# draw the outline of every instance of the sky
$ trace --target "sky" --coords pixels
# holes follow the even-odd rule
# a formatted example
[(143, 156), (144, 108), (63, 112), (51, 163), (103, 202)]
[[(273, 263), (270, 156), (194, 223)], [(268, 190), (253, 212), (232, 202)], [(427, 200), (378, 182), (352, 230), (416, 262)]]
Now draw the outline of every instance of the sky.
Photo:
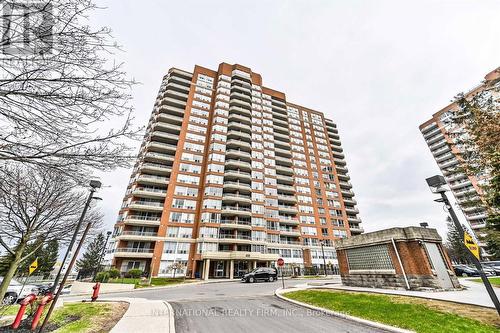
[[(115, 59), (123, 63), (128, 75), (141, 83), (132, 89), (136, 125), (143, 126), (147, 123), (163, 76), (171, 66), (191, 71), (195, 64), (215, 70), (220, 62), (243, 64), (262, 76), (264, 86), (286, 93), (287, 101), (320, 111), (337, 124), (364, 230), (371, 231), (397, 226), (417, 225), (425, 220), (444, 236), (446, 214), (440, 205), (436, 203), (425, 182), (425, 178), (438, 174), (439, 170), (417, 127), (448, 104), (455, 95), (480, 83), (486, 74), (500, 65), (500, 0), (472, 1), (314, 1), (236, 1), (208, 1), (98, 0), (97, 4), (104, 8), (91, 15), (92, 26), (109, 26), (124, 51), (116, 54)], [(99, 194), (107, 228), (111, 229), (117, 217), (132, 168), (97, 174), (105, 185)]]

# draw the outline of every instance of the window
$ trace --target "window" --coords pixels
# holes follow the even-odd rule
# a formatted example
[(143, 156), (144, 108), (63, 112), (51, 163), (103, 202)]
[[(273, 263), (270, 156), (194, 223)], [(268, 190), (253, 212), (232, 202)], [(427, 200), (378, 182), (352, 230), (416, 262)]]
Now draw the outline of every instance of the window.
[(172, 207), (174, 208), (187, 209), (191, 209), (191, 210), (196, 208), (196, 201), (192, 200), (182, 199), (177, 199), (179, 198), (173, 200)]
[(203, 202), (203, 208), (210, 209), (221, 209), (221, 202), (220, 200), (210, 199), (205, 199)]
[(389, 252), (387, 244), (383, 244), (381, 245), (376, 245), (361, 247), (357, 248), (347, 249), (347, 257), (350, 270), (393, 270), (394, 268)]
[(194, 184), (198, 185), (199, 181), (199, 177), (198, 176), (194, 176), (182, 174), (179, 174), (177, 177), (177, 182), (181, 183)]
[(181, 163), (179, 167), (179, 170), (183, 172), (187, 172), (199, 174), (201, 171), (201, 166), (197, 165), (188, 164), (184, 163)]
[(169, 220), (170, 222), (181, 223), (193, 223), (194, 221), (194, 214), (185, 213), (177, 212), (172, 212), (171, 211)]
[(176, 186), (175, 189), (174, 193), (175, 195), (190, 196), (196, 197), (198, 194), (198, 190), (197, 188), (193, 188), (181, 186)]

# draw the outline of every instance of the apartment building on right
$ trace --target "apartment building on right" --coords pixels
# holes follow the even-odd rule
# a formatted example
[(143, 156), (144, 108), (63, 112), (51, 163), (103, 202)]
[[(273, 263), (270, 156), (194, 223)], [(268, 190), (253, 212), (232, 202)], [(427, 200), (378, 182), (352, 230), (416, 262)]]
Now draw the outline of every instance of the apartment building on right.
[[(463, 133), (463, 130), (456, 125), (453, 121), (453, 114), (459, 106), (455, 103), (451, 103), (439, 111), (433, 114), (431, 119), (418, 126), (432, 154), (436, 161), (467, 221), (478, 238), (484, 235), (484, 229), (486, 225), (487, 211), (482, 203), (484, 198), (481, 186), (488, 182), (488, 175), (484, 173), (476, 175), (471, 175), (465, 174), (460, 166), (461, 161), (460, 159), (461, 147), (456, 144), (456, 133)], [(497, 87), (500, 87), (500, 66), (486, 75), (482, 83), (465, 94), (468, 98), (482, 91), (493, 84)], [(487, 256), (487, 252), (484, 251), (485, 244), (480, 242), (483, 256)], [(470, 202), (474, 202), (473, 206)]]

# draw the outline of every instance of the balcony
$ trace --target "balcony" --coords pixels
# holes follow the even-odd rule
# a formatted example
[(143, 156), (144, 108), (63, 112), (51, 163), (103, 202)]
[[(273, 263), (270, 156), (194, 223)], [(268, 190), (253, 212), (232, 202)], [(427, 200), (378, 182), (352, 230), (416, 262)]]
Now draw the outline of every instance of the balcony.
[(164, 161), (173, 162), (174, 160), (174, 155), (167, 154), (154, 152), (146, 152), (148, 153), (144, 154), (144, 160), (153, 161), (157, 161), (166, 162)]
[(178, 125), (182, 125), (183, 119), (183, 117), (181, 117), (173, 115), (168, 115), (163, 113), (159, 113), (159, 114), (155, 116), (155, 120), (158, 122), (171, 124)]
[(184, 115), (185, 109), (184, 111), (185, 106), (182, 102), (180, 106), (165, 105), (167, 104), (163, 103), (158, 107), (158, 111), (163, 114), (170, 115), (178, 116), (179, 117), (183, 117)]
[(463, 187), (472, 185), (472, 183), (467, 178), (467, 180), (463, 182), (457, 183), (450, 185), (450, 189), (452, 190), (456, 190)]
[(278, 147), (284, 147), (282, 148), (288, 151), (290, 150), (291, 146), (289, 142), (279, 141), (280, 140), (276, 140), (274, 141), (275, 147), (275, 148)]
[(334, 161), (336, 165), (342, 166), (346, 166), (346, 161), (342, 159), (336, 158), (334, 156)]
[(280, 235), (287, 236), (296, 237), (300, 237), (300, 232), (298, 229), (286, 228), (279, 228), (280, 234)]
[(338, 173), (338, 176), (339, 180), (344, 180), (346, 181), (350, 180), (350, 176), (346, 174), (342, 174)]
[(137, 178), (137, 182), (142, 184), (165, 185), (169, 183), (169, 178), (167, 177), (158, 176), (152, 175), (142, 174)]
[(279, 180), (283, 185), (283, 183), (288, 185), (292, 185), (294, 184), (294, 180), (293, 177), (279, 174), (276, 175), (277, 180)]
[(298, 213), (297, 207), (296, 206), (288, 205), (278, 205), (278, 209), (280, 212), (289, 213)]
[(292, 193), (295, 194), (295, 188), (293, 186), (281, 184), (279, 182), (277, 185), (277, 189), (281, 191), (282, 192), (288, 193)]
[(218, 238), (220, 244), (221, 243), (240, 243), (247, 244), (252, 243), (252, 241), (251, 236), (247, 235), (242, 235), (224, 234), (220, 234)]
[(250, 143), (244, 141), (232, 139), (228, 139), (226, 145), (229, 149), (230, 145), (232, 147), (237, 146), (235, 147), (240, 147), (249, 148), (247, 149), (251, 151), (251, 147), (252, 148)]
[(252, 229), (251, 222), (249, 221), (234, 220), (230, 220), (222, 219), (220, 222), (220, 228), (227, 229), (235, 229), (246, 230), (250, 230)]
[(245, 195), (234, 193), (224, 193), (223, 196), (222, 200), (225, 202), (241, 202), (245, 203), (250, 204), (252, 203), (252, 199), (250, 195)]
[(346, 212), (354, 214), (358, 214), (359, 213), (359, 209), (358, 209), (354, 207), (352, 207), (346, 206), (345, 208)]
[(339, 181), (339, 183), (340, 187), (346, 189), (350, 189), (352, 188), (352, 184), (349, 182), (343, 181)]
[(149, 211), (162, 212), (163, 210), (164, 202), (146, 201), (140, 201), (136, 200), (138, 201), (131, 201), (129, 205), (128, 203), (128, 208), (130, 209), (144, 211)]
[(440, 132), (436, 135), (432, 137), (427, 138), (426, 141), (429, 146), (434, 145), (432, 144), (436, 143), (444, 138), (443, 134), (439, 131)]
[(246, 191), (251, 191), (251, 185), (247, 183), (238, 182), (228, 181), (224, 181), (223, 186), (224, 189), (228, 188), (229, 189), (241, 190)]
[(344, 189), (341, 188), (341, 192), (344, 197), (352, 197), (354, 196), (354, 192), (352, 190), (348, 190)]
[(363, 221), (359, 218), (355, 217), (349, 217), (348, 215), (348, 221), (351, 222), (356, 223), (360, 223)]
[(247, 124), (235, 121), (231, 121), (229, 122), (228, 123), (228, 130), (237, 129), (235, 130), (240, 130), (242, 129), (247, 131), (248, 134), (252, 133), (251, 126)]
[(155, 131), (161, 131), (167, 133), (175, 134), (179, 134), (181, 130), (181, 126), (169, 124), (170, 123), (159, 122), (157, 122), (152, 125), (152, 129)]
[(290, 195), (278, 194), (278, 196), (277, 196), (279, 201), (288, 202), (296, 203), (297, 201), (297, 199), (295, 195)]
[(149, 241), (147, 240), (152, 241), (156, 240), (158, 236), (157, 232), (151, 232), (131, 231), (122, 231), (118, 236), (117, 234), (116, 239), (122, 240), (126, 240)]
[(246, 170), (251, 171), (251, 164), (249, 161), (237, 159), (226, 159), (225, 164), (226, 167), (233, 167)]
[(136, 187), (131, 193), (135, 196), (149, 198), (165, 198), (166, 196), (166, 189), (162, 189), (147, 187)]
[(160, 142), (153, 141), (149, 141), (146, 146), (147, 150), (153, 152), (153, 151), (162, 152), (166, 152), (175, 153), (177, 149), (177, 145), (168, 144)]
[(152, 172), (164, 175), (169, 175), (172, 171), (171, 167), (168, 167), (164, 165), (155, 163), (144, 162), (139, 165), (140, 172)]
[(251, 118), (247, 116), (243, 116), (238, 114), (232, 114), (230, 113), (228, 118), (232, 123), (236, 122), (238, 123), (242, 123), (251, 126), (252, 122), (251, 123)]
[(179, 138), (178, 135), (174, 134), (171, 134), (159, 131), (155, 131), (151, 133), (151, 135), (152, 139), (163, 142), (165, 141), (170, 143), (173, 144), (177, 144)]
[(251, 103), (251, 98), (249, 95), (242, 93), (234, 91), (230, 93), (230, 98), (233, 99), (238, 99), (244, 101), (248, 103)]
[(153, 256), (154, 249), (150, 248), (137, 248), (127, 247), (125, 248), (117, 248), (114, 253), (115, 258), (116, 257), (138, 258), (152, 258)]
[[(169, 106), (173, 107), (170, 111), (183, 109), (182, 114), (184, 114), (184, 110), (186, 105), (186, 102), (175, 98), (167, 97), (163, 97), (160, 102), (160, 106)], [(180, 112), (176, 114), (180, 115)]]
[(235, 215), (251, 217), (252, 213), (250, 208), (235, 206), (222, 206), (221, 214), (226, 215)]
[(156, 217), (137, 215), (127, 215), (127, 216), (123, 221), (125, 224), (130, 225), (140, 225), (155, 226), (159, 226), (160, 224), (160, 217)]
[(290, 150), (286, 149), (279, 148), (275, 147), (275, 152), (276, 154), (280, 154), (285, 155), (285, 157), (291, 158), (292, 154)]
[(357, 201), (353, 198), (344, 198), (343, 200), (345, 204), (347, 204), (356, 205), (357, 203)]
[(251, 154), (245, 151), (233, 149), (227, 149), (226, 152), (226, 156), (230, 156), (241, 157), (249, 159), (250, 162), (251, 160)]
[(244, 139), (249, 140), (250, 143), (252, 139), (251, 136), (251, 135), (245, 132), (233, 130), (229, 130), (227, 134), (227, 138), (230, 139), (234, 138), (234, 139), (238, 140), (242, 140)]
[(360, 234), (364, 232), (364, 229), (358, 225), (351, 225), (350, 224), (349, 229), (351, 232), (351, 234)]
[(230, 102), (230, 106), (237, 106), (245, 108), (251, 109), (251, 103), (240, 99), (232, 98), (231, 98)]
[(283, 166), (292, 166), (293, 163), (291, 158), (286, 158), (279, 156), (275, 156), (275, 161), (278, 162), (282, 163)]
[(291, 218), (281, 215), (279, 215), (279, 222), (280, 224), (293, 225), (299, 225), (300, 223), (300, 221), (296, 218)]

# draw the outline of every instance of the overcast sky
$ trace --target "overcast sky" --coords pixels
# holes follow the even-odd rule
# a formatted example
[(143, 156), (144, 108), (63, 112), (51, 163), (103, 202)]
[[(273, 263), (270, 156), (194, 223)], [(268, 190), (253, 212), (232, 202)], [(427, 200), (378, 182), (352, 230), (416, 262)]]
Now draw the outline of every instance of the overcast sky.
[[(162, 77), (171, 66), (191, 71), (195, 64), (214, 69), (222, 62), (243, 64), (263, 76), (263, 85), (286, 93), (287, 100), (322, 112), (337, 123), (361, 217), (366, 232), (394, 226), (417, 225), (424, 220), (444, 234), (446, 215), (426, 186), (425, 178), (440, 172), (418, 129), (419, 125), (444, 106), (459, 92), (471, 88), (482, 80), (485, 74), (500, 65), (500, 2), (496, 0), (470, 1), (259, 1), (195, 1), (101, 0), (97, 3), (107, 8), (95, 13), (92, 23), (109, 27), (126, 52), (117, 55), (130, 76), (142, 83), (133, 90), (136, 124), (145, 125), (150, 115)], [(131, 169), (120, 169), (100, 176), (106, 186), (100, 193), (107, 226), (111, 228), (116, 219), (130, 175)]]

